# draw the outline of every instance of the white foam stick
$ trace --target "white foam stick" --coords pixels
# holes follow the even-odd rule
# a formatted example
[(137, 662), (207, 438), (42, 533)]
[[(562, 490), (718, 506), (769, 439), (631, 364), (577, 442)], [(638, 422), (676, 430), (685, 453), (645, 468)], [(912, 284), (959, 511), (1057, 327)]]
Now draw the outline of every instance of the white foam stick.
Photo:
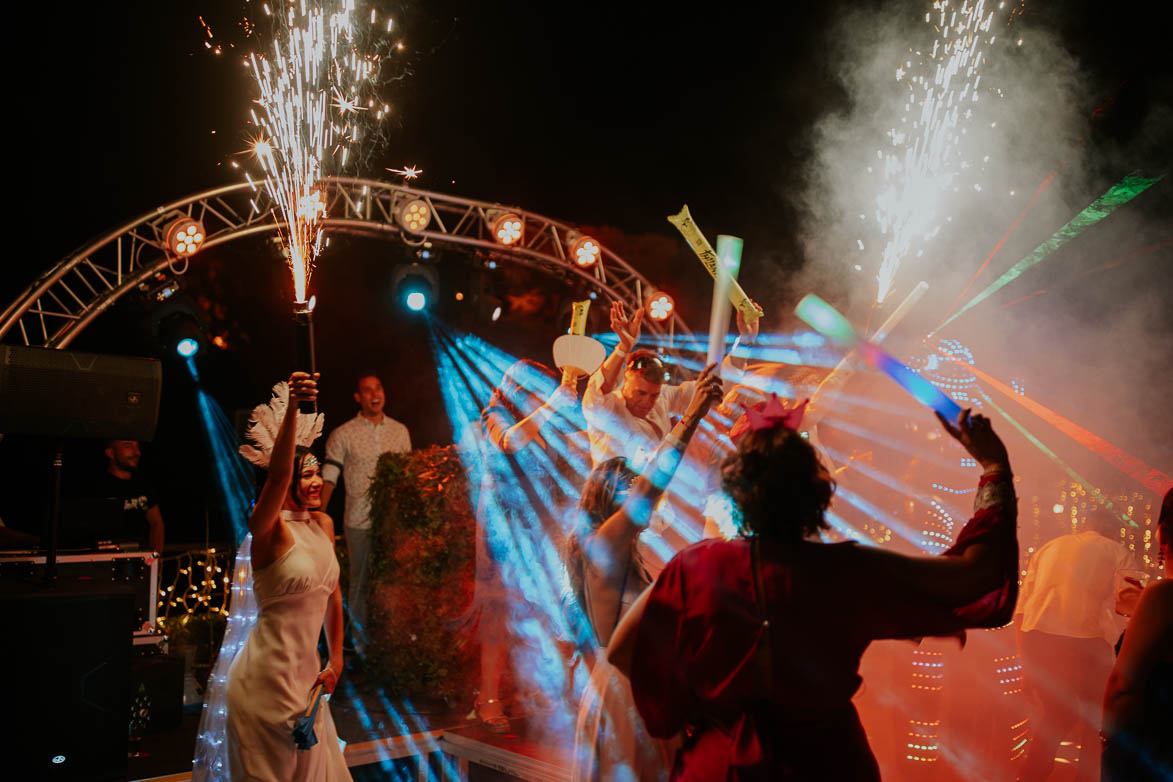
[[(841, 389), (854, 373), (854, 363), (857, 357), (856, 352), (852, 349), (819, 384), (811, 398), (806, 418), (808, 424), (818, 420), (821, 416), (818, 403), (824, 393)], [(895, 310), (887, 318), (871, 340), (875, 344), (879, 344), (903, 319), (915, 304), (923, 297), (929, 286), (926, 281), (920, 281)]]
[(875, 344), (881, 343), (890, 332), (901, 322), (908, 312), (923, 296), (929, 287), (927, 282), (921, 280), (895, 310), (894, 310), (870, 339)]
[(740, 238), (727, 235), (719, 235), (717, 239), (717, 259), (723, 272), (715, 275), (710, 317), (709, 339), (706, 364), (719, 364), (724, 358), (726, 336), (728, 332), (729, 317), (732, 309), (729, 293), (730, 287), (734, 283), (740, 267), (740, 260), (743, 243)]

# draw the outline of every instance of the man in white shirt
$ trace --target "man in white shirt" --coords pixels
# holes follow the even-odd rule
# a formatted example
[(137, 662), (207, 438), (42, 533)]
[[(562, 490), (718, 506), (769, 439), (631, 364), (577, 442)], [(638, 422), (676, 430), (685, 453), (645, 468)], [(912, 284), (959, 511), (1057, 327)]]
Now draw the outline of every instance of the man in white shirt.
[(1129, 565), (1130, 557), (1119, 536), (1121, 522), (1103, 510), (1090, 513), (1078, 532), (1057, 537), (1040, 547), (1030, 560), (1013, 620), (1018, 626), (1018, 643), (1028, 695), (1032, 701), (1032, 737), (1021, 779), (1025, 782), (1040, 782), (1049, 776), (1060, 741), (1068, 738), (1080, 746), (1076, 779), (1099, 779), (1100, 743), (1097, 734), (1103, 690), (1113, 663), (1112, 644), (1116, 641), (1121, 627), (1114, 613), (1115, 573)]
[(322, 472), (324, 482), (321, 508), (326, 509), (341, 472), (345, 476), (346, 496), (344, 518), (345, 537), (348, 552), (350, 577), (348, 603), (356, 649), (361, 652), (365, 649), (366, 597), (368, 583), (371, 530), (370, 506), (367, 494), (378, 459), (384, 453), (405, 453), (411, 450), (409, 431), (403, 424), (383, 414), (385, 398), (383, 386), (376, 375), (369, 373), (358, 377), (354, 398), (361, 408), (356, 416), (338, 427), (330, 434), (326, 446), (326, 457)]
[[(638, 340), (644, 309), (639, 309), (629, 319), (621, 302), (613, 302), (610, 313), (611, 325), (618, 338), (616, 347), (589, 380), (583, 397), (582, 410), (588, 424), (592, 460), (594, 467), (614, 457), (625, 457), (630, 467), (638, 472), (671, 430), (676, 418), (685, 414), (697, 381), (687, 381), (679, 385), (668, 385), (669, 368), (655, 352), (647, 350), (630, 351)], [(700, 538), (704, 525), (703, 503), (709, 486), (711, 466), (696, 458), (705, 450), (701, 444), (716, 433), (701, 429), (678, 470), (672, 486), (664, 495), (651, 521), (652, 535), (641, 536), (646, 563), (653, 572), (671, 557), (674, 551)], [(748, 325), (738, 311), (739, 343), (751, 343), (758, 334), (758, 321)], [(722, 377), (728, 380), (739, 374), (744, 358), (735, 359), (731, 350), (722, 363)]]
[[(695, 381), (687, 381), (679, 385), (666, 385), (669, 375), (668, 367), (655, 352), (648, 350), (630, 351), (639, 337), (643, 313), (642, 307), (628, 319), (622, 302), (613, 302), (611, 309), (611, 325), (618, 338), (616, 347), (589, 380), (583, 399), (582, 407), (590, 438), (592, 461), (595, 466), (617, 456), (624, 456), (635, 471), (641, 469), (644, 461), (658, 446), (672, 428), (674, 416), (681, 416), (687, 408), (695, 387)], [(758, 323), (747, 325), (738, 311), (737, 322), (741, 340), (748, 342), (757, 337)], [(721, 366), (725, 375), (734, 370), (731, 351)]]

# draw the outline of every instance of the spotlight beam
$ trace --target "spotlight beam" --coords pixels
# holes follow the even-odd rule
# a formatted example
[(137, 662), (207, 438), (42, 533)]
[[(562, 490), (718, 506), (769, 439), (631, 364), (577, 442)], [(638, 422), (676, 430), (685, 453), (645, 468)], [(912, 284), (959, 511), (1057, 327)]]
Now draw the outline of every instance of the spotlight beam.
[(1050, 409), (1022, 394), (981, 370), (950, 356), (984, 382), (1019, 404), (1104, 460), (1161, 497), (1173, 487), (1173, 478)]
[(1118, 518), (1135, 528), (1140, 528), (1129, 514), (1120, 512), (1101, 490), (1096, 487), (1072, 468), (1025, 427), (994, 402), (987, 393), (981, 390), (982, 398), (998, 412), (1031, 443), (1054, 462), (1063, 471), (1082, 486), (1106, 509), (1114, 512)]
[(1004, 287), (1050, 255), (1080, 235), (1083, 231), (1102, 220), (1162, 179), (1163, 175), (1152, 179), (1130, 174), (1087, 207), (1040, 245), (954, 314), (950, 316), (928, 336), (932, 336), (954, 320)]

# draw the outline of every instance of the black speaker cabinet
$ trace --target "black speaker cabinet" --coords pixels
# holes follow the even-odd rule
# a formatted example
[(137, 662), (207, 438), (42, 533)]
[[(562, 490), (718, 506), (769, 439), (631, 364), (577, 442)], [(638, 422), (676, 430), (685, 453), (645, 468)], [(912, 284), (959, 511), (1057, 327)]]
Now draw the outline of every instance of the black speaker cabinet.
[(3, 716), (4, 754), (0, 775), (15, 780), (111, 780), (125, 778), (131, 701), (129, 690), (132, 643), (126, 629), (133, 613), (133, 596), (128, 587), (92, 586), (81, 591), (0, 584), (0, 621), (6, 632), (0, 655), (3, 670), (8, 671)]
[(177, 727), (182, 719), (185, 663), (183, 658), (154, 653), (136, 657), (132, 660), (130, 686), (131, 705), (130, 730), (140, 734), (153, 733)]
[(129, 439), (150, 442), (156, 429), (163, 370), (158, 360), (9, 345), (0, 345), (0, 432), (63, 437)]

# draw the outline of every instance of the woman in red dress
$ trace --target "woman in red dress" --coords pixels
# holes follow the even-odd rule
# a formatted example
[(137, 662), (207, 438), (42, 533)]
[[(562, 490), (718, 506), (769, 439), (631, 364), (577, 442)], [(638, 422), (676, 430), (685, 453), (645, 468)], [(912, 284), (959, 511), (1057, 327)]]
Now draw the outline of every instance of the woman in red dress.
[(957, 543), (941, 557), (912, 557), (850, 543), (825, 544), (808, 539), (827, 527), (823, 517), (835, 485), (810, 443), (784, 424), (786, 413), (775, 400), (756, 409), (736, 452), (724, 465), (724, 486), (740, 510), (740, 538), (731, 541), (705, 540), (679, 552), (616, 629), (609, 652), (611, 663), (629, 672), (635, 701), (651, 735), (664, 738), (684, 733), (684, 743), (675, 760), (671, 780), (879, 780), (879, 770), (851, 699), (859, 686), (858, 661), (872, 640), (955, 633), (967, 627), (995, 627), (1009, 621), (1017, 593), (1016, 502), (1005, 448), (984, 417), (963, 412), (956, 425), (941, 423), (983, 467), (973, 516), (960, 533)]

